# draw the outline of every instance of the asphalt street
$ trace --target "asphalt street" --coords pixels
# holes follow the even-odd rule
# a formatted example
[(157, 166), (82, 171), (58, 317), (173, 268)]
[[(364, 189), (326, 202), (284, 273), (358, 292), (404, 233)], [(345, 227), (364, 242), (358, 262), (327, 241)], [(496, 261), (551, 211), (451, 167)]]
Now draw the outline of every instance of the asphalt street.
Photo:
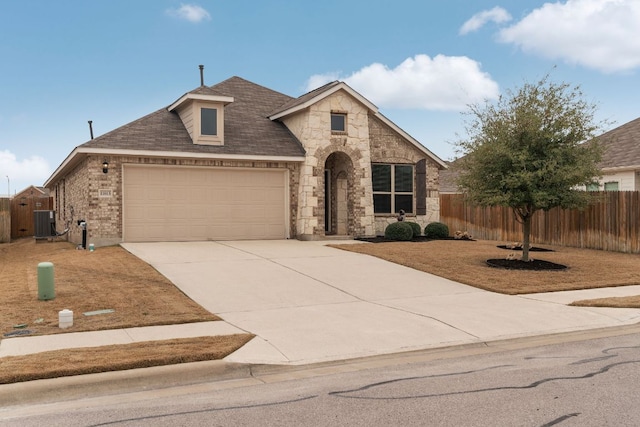
[(640, 408), (637, 397), (640, 390), (640, 332), (625, 335), (533, 346), (513, 341), (512, 347), (525, 346), (519, 350), (468, 348), (440, 354), (429, 352), (411, 355), (399, 355), (397, 359), (382, 359), (362, 361), (356, 366), (316, 366), (284, 372), (264, 371), (243, 379), (203, 383), (129, 393), (120, 393), (51, 404), (37, 404), (0, 410), (1, 425), (10, 427), (55, 426), (196, 426), (229, 425), (331, 426), (335, 425), (368, 426), (408, 425), (437, 426), (640, 426)]

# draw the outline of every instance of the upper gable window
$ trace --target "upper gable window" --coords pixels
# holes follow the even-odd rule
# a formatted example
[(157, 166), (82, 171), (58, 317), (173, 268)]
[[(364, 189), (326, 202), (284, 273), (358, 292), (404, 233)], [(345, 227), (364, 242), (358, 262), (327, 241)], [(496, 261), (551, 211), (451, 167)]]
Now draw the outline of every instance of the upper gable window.
[(194, 134), (192, 137), (195, 144), (204, 145), (224, 145), (224, 106), (222, 105), (203, 102), (194, 102), (193, 107), (193, 128)]
[[(225, 106), (233, 102), (233, 97), (213, 94), (193, 93), (187, 93), (178, 100), (168, 107), (168, 111), (177, 113), (194, 144), (199, 145), (224, 145), (224, 136), (225, 132), (224, 125), (224, 114)], [(200, 89), (206, 92), (206, 88)]]
[(339, 133), (346, 133), (346, 127), (347, 115), (343, 113), (331, 113), (331, 131)]
[(217, 115), (218, 113), (217, 109), (211, 108), (201, 108), (201, 135), (216, 136), (218, 135)]

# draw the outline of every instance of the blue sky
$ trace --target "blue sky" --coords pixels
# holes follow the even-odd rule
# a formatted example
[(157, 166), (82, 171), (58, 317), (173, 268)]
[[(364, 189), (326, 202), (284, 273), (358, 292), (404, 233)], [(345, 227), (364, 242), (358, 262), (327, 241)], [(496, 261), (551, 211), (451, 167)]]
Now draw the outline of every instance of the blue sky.
[(40, 186), (75, 147), (89, 140), (88, 120), (92, 120), (95, 137), (168, 105), (200, 84), (198, 65), (205, 64), (205, 83), (209, 86), (236, 75), (294, 97), (333, 79), (344, 80), (379, 107), (381, 112), (444, 160), (454, 159), (453, 142), (464, 133), (464, 115), (469, 104), (495, 99), (499, 94), (550, 73), (553, 80), (581, 86), (586, 100), (598, 104), (598, 120), (611, 120), (616, 127), (638, 117), (640, 84), (640, 0), (570, 0), (546, 3), (532, 0), (460, 0), (434, 1), (326, 0), (322, 2), (279, 0), (203, 0), (199, 2), (163, 0), (25, 0), (1, 2), (0, 9), (0, 195), (13, 194), (32, 184)]

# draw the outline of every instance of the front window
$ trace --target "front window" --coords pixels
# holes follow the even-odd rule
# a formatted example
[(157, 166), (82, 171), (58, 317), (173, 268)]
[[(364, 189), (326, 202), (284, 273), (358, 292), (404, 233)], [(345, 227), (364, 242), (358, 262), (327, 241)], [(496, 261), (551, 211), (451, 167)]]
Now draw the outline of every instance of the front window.
[(209, 108), (201, 108), (201, 135), (217, 136), (217, 109)]
[(377, 214), (394, 214), (403, 209), (406, 213), (413, 213), (413, 202), (414, 198), (413, 189), (413, 165), (408, 165), (374, 164), (372, 167), (372, 181), (374, 204), (374, 212)]
[(346, 132), (346, 114), (338, 113), (331, 113), (331, 131), (334, 132), (338, 132), (342, 133)]
[(599, 191), (599, 184), (597, 183), (591, 183), (586, 185), (586, 190), (591, 192), (595, 192)]

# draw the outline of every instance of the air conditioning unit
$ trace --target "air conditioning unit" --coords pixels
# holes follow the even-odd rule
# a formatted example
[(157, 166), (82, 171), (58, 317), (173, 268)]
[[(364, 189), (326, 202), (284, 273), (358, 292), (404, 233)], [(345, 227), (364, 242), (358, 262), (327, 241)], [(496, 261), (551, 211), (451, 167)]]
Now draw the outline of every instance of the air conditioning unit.
[(55, 237), (56, 235), (55, 211), (49, 210), (34, 210), (34, 236), (36, 239), (40, 238), (44, 238)]

